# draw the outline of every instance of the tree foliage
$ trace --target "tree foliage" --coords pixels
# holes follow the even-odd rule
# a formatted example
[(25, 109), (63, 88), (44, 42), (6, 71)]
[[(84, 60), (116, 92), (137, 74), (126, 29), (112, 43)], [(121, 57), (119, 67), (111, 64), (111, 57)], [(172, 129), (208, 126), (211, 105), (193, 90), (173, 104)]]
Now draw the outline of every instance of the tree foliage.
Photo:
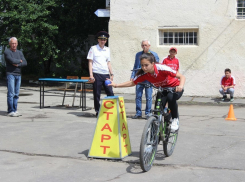
[(34, 73), (37, 73), (39, 67), (46, 74), (44, 76), (51, 75), (50, 68), (51, 64), (57, 67), (63, 67), (65, 70), (69, 64), (77, 60), (77, 58), (82, 56), (82, 53), (89, 34), (94, 34), (101, 30), (107, 30), (108, 26), (108, 18), (98, 18), (94, 13), (97, 9), (105, 7), (105, 1), (87, 0), (77, 0), (75, 1), (69, 0), (0, 0), (0, 26), (1, 42), (6, 45), (8, 44), (7, 39), (13, 36), (17, 37), (19, 42), (19, 49), (23, 49), (24, 54), (28, 61), (28, 65), (32, 65)]

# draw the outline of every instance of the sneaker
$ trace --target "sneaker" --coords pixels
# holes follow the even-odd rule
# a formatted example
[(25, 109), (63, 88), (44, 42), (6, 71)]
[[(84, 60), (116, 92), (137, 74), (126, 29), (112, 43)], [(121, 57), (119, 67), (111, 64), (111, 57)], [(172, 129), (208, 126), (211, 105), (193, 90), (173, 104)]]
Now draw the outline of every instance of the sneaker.
[(172, 118), (171, 130), (174, 131), (178, 130), (179, 128), (179, 122), (178, 118), (174, 118), (173, 120)]
[(234, 100), (234, 98), (232, 96), (230, 99), (230, 102), (233, 102)]
[(98, 116), (98, 112), (96, 112), (96, 119)]
[(7, 116), (12, 117), (18, 117), (18, 115), (14, 112), (10, 112), (10, 114), (9, 112)]
[(143, 116), (136, 115), (131, 118), (133, 119), (141, 119), (142, 117)]
[(223, 98), (220, 100), (224, 101), (227, 97), (226, 95), (223, 95)]
[(14, 113), (18, 116), (22, 116), (22, 114), (21, 114), (17, 111)]
[(147, 120), (153, 115), (151, 113), (146, 115), (146, 120)]

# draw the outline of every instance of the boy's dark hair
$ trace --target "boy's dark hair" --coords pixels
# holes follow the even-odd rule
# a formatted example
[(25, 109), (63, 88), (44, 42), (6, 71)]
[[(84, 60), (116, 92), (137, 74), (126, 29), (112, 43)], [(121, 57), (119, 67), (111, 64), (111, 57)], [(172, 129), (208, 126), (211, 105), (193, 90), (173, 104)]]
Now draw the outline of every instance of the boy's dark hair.
[[(150, 53), (143, 53), (140, 57), (140, 61), (143, 59), (147, 59), (150, 63), (154, 63), (152, 62), (156, 63), (156, 60), (153, 54), (149, 52)], [(137, 71), (139, 72), (136, 73), (136, 76), (143, 74), (145, 72), (141, 69)]]
[(231, 73), (231, 71), (228, 67), (227, 69), (226, 67), (225, 72), (227, 72)]

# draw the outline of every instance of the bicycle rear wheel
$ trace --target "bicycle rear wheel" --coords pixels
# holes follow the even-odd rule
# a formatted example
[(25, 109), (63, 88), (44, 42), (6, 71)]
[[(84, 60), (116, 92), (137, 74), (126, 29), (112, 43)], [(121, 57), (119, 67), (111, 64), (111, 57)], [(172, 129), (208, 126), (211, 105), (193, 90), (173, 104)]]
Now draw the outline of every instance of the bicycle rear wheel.
[(147, 121), (147, 122), (145, 125), (142, 135), (140, 147), (140, 165), (143, 171), (146, 172), (150, 170), (152, 166), (153, 162), (155, 158), (156, 150), (157, 152), (158, 140), (159, 136), (158, 135), (158, 128), (159, 126), (154, 122), (158, 120), (155, 117), (151, 116)]
[(169, 129), (166, 129), (166, 134), (167, 134), (164, 142), (163, 143), (163, 148), (165, 156), (167, 157), (171, 156), (173, 152), (177, 141), (178, 135), (178, 130), (173, 132)]

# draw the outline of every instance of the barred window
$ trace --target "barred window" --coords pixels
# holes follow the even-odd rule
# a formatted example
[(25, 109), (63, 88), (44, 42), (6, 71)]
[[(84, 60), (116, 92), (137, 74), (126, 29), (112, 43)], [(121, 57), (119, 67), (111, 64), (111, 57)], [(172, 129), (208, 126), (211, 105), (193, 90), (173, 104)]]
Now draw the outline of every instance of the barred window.
[(164, 30), (159, 30), (159, 44), (162, 45), (198, 45), (198, 29), (181, 29), (183, 30), (177, 29), (162, 29)]
[(237, 19), (245, 19), (245, 0), (237, 0)]

